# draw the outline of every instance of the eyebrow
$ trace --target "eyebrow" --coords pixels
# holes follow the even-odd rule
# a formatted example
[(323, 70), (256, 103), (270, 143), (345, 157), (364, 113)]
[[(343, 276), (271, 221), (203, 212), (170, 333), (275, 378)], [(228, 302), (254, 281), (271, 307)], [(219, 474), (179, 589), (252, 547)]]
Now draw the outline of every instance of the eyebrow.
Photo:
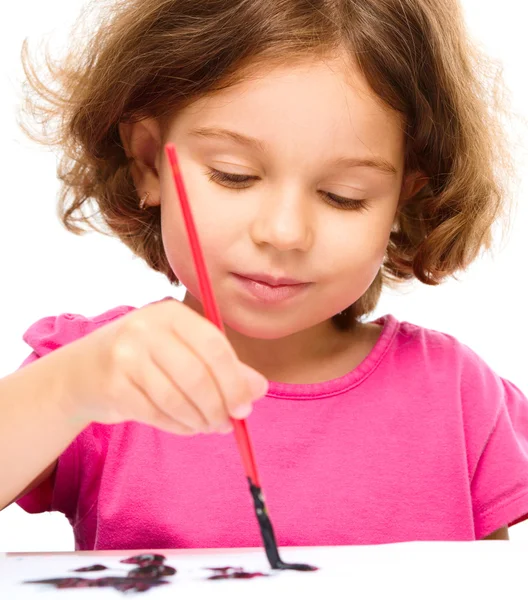
[(263, 153), (267, 150), (266, 145), (261, 141), (255, 138), (249, 137), (233, 131), (217, 128), (210, 128), (202, 127), (190, 131), (189, 135), (207, 138), (212, 138), (227, 139), (250, 148), (257, 150)]
[(394, 165), (388, 161), (380, 157), (364, 158), (354, 158), (342, 157), (344, 158), (339, 158), (335, 161), (331, 161), (333, 165), (347, 167), (364, 167), (373, 168), (385, 173), (392, 175), (397, 175), (398, 171)]
[[(226, 139), (260, 152), (265, 153), (267, 149), (266, 145), (260, 140), (226, 129), (202, 127), (190, 130), (189, 135), (196, 137), (209, 138)], [(392, 175), (397, 175), (398, 171), (395, 166), (388, 161), (380, 157), (362, 158), (341, 157), (334, 161), (332, 161), (332, 165), (347, 167), (364, 167), (373, 168)]]

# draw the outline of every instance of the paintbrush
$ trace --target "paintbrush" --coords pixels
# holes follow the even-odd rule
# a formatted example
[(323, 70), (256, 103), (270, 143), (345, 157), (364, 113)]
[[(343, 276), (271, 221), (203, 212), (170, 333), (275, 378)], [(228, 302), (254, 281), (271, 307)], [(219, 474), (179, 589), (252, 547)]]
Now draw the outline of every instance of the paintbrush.
[[(268, 560), (272, 569), (287, 569), (311, 571), (317, 569), (309, 565), (284, 563), (280, 558), (274, 532), (265, 502), (259, 478), (252, 445), (245, 420), (231, 419), (236, 441), (248, 481), (260, 530)], [(224, 334), (225, 332), (213, 291), (191, 211), (179, 164), (175, 146), (169, 143), (165, 147), (182, 211), (195, 268), (199, 283), (201, 299), (206, 318), (219, 328)]]

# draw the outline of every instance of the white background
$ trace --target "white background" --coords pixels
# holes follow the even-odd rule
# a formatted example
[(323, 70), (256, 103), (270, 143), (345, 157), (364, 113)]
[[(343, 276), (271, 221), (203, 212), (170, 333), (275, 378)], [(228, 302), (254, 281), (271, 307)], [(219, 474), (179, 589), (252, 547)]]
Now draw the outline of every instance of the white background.
[[(1, 217), (0, 222), (0, 377), (14, 371), (31, 351), (22, 340), (22, 333), (40, 317), (68, 312), (93, 316), (121, 304), (139, 306), (168, 295), (182, 297), (162, 276), (151, 271), (118, 242), (94, 233), (79, 238), (66, 232), (54, 214), (58, 184), (55, 178), (55, 157), (26, 139), (17, 129), (15, 111), (19, 98), (20, 46), (26, 36), (34, 49), (42, 36), (53, 33), (54, 39), (60, 40), (84, 3), (79, 0), (24, 0), (0, 9), (0, 111), (2, 142), (0, 147), (2, 171), (0, 194)], [(398, 318), (452, 334), (475, 350), (501, 375), (511, 380), (528, 394), (527, 350), (528, 324), (525, 310), (528, 304), (528, 285), (526, 278), (528, 251), (528, 163), (525, 144), (515, 148), (520, 183), (515, 192), (518, 206), (510, 236), (496, 251), (495, 258), (483, 257), (458, 281), (450, 281), (437, 288), (417, 284), (400, 293), (386, 292), (372, 318), (390, 312)], [(507, 84), (512, 94), (512, 109), (523, 118), (528, 117), (527, 48), (525, 25), (528, 15), (528, 8), (518, 0), (501, 0), (499, 11), (496, 0), (462, 0), (470, 29), (491, 55), (502, 60)], [(0, 551), (73, 550), (73, 537), (67, 520), (59, 514), (28, 515), (17, 506), (11, 506), (0, 513)], [(523, 523), (509, 531), (513, 540), (528, 540), (528, 523)], [(519, 138), (527, 139), (520, 122), (514, 127)]]

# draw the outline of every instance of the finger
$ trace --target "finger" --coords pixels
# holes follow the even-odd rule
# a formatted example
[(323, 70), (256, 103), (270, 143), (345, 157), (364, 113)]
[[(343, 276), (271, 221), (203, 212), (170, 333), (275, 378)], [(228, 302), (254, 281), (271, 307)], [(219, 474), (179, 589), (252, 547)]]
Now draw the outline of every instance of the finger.
[(224, 401), (211, 371), (200, 357), (195, 354), (188, 346), (170, 334), (160, 333), (157, 338), (162, 340), (166, 334), (166, 341), (158, 344), (152, 351), (152, 359), (160, 369), (181, 392), (202, 416), (204, 421), (210, 429), (223, 432), (230, 429), (229, 416), (225, 408)]
[(141, 387), (133, 381), (129, 381), (129, 385), (131, 390), (127, 395), (128, 397), (135, 405), (140, 407), (132, 419), (146, 425), (151, 426), (170, 433), (186, 436), (196, 435), (198, 432), (184, 424), (176, 420), (162, 412), (159, 407), (152, 403), (149, 397)]
[[(248, 382), (252, 395), (258, 399), (266, 395), (268, 390), (268, 381), (262, 374), (244, 363), (239, 363), (245, 378)], [(230, 415), (237, 419), (245, 419), (252, 412), (253, 404), (243, 404), (241, 405), (230, 407)]]
[(250, 384), (247, 375), (247, 369), (243, 368), (233, 348), (225, 336), (219, 329), (189, 308), (189, 319), (179, 319), (177, 327), (172, 328), (174, 335), (199, 357), (210, 372), (222, 398), (226, 412), (232, 416), (236, 416), (237, 408), (249, 405), (264, 394), (267, 387), (267, 380), (262, 375), (260, 381), (255, 381), (259, 375), (255, 370)]
[[(174, 383), (157, 363), (155, 357), (150, 356), (144, 362), (141, 369), (129, 376), (143, 393), (145, 397), (167, 417), (184, 425), (195, 432), (209, 432), (209, 424), (202, 413)], [(160, 347), (168, 347), (165, 345), (160, 343)]]

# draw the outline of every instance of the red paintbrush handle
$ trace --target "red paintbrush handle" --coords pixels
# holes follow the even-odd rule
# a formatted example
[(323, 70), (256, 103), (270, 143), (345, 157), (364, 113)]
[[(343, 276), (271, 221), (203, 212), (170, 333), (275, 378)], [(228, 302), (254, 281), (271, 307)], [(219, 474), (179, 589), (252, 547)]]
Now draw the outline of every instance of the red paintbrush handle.
[[(198, 236), (180, 169), (174, 144), (167, 144), (165, 148), (172, 171), (173, 177), (178, 194), (199, 283), (201, 297), (206, 317), (223, 332), (225, 332), (213, 291)], [(255, 486), (261, 488), (252, 446), (245, 420), (239, 420), (231, 418), (233, 424), (235, 437), (242, 460), (245, 472)]]
[(231, 418), (234, 429), (234, 433), (243, 464), (246, 475), (256, 487), (261, 488), (251, 440), (247, 428), (246, 420), (239, 420)]

